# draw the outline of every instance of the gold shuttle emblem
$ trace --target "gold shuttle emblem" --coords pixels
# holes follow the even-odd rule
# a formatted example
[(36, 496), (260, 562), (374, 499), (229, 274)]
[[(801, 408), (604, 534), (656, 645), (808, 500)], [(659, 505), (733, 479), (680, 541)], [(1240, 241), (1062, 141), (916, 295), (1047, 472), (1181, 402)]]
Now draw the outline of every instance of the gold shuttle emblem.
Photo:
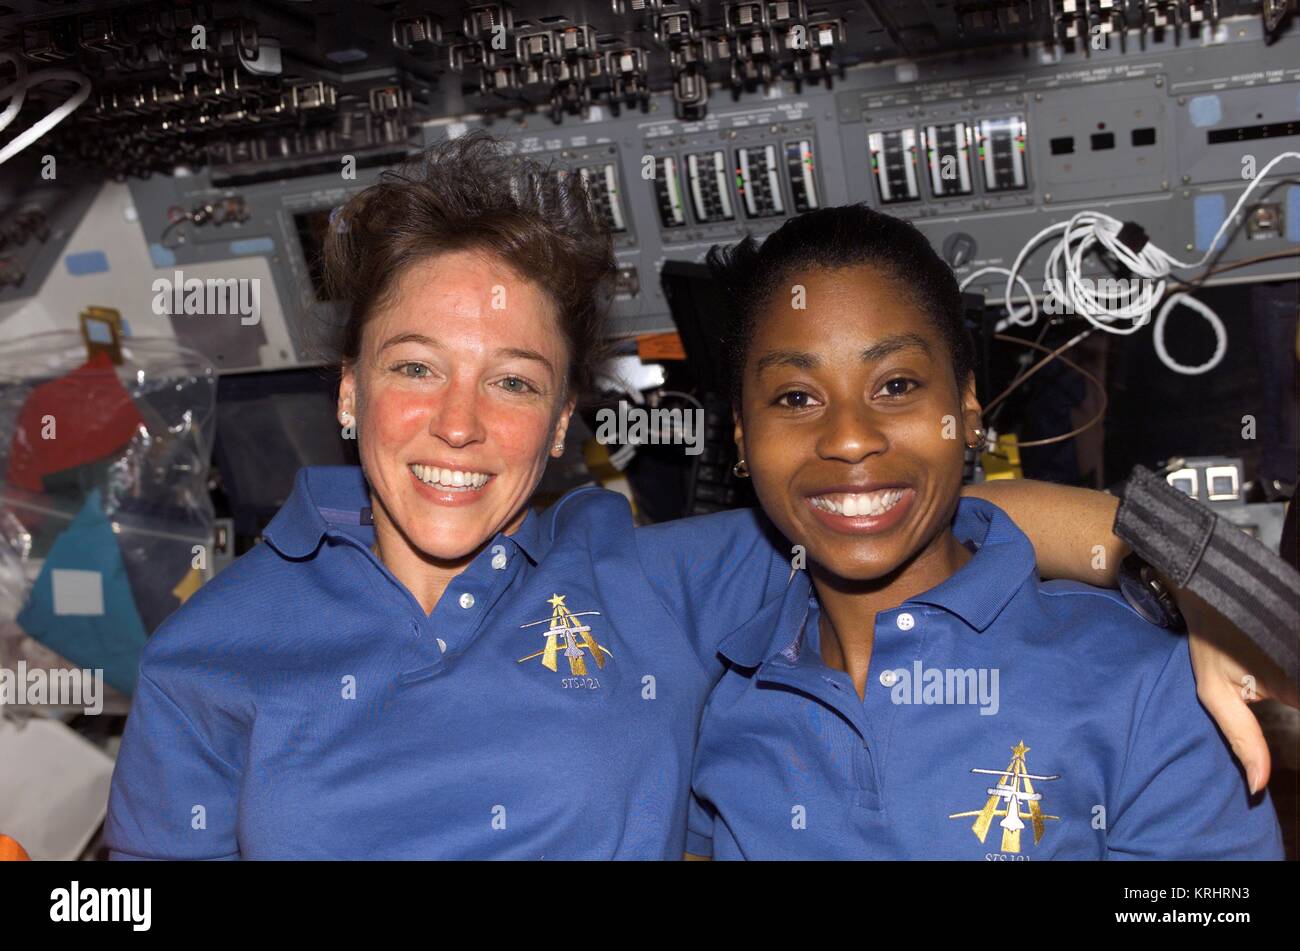
[(575, 676), (586, 676), (588, 672), (587, 661), (588, 654), (598, 668), (603, 668), (608, 658), (612, 659), (612, 653), (597, 642), (591, 631), (591, 627), (576, 619), (585, 616), (599, 616), (599, 611), (570, 612), (565, 604), (565, 596), (555, 594), (548, 602), (553, 608), (551, 618), (522, 624), (521, 628), (550, 623), (545, 633), (546, 641), (543, 649), (519, 659), (520, 663), (539, 657), (543, 666), (558, 673), (558, 655), (562, 654), (568, 661), (571, 674)]
[[(1025, 756), (1029, 749), (1022, 740), (1012, 749), (1013, 759), (1004, 770), (972, 768), (971, 773), (999, 776), (997, 783), (988, 789), (989, 798), (982, 809), (949, 815), (950, 819), (977, 816), (971, 829), (982, 843), (986, 839), (993, 817), (1004, 816), (999, 825), (1002, 829), (1001, 852), (1020, 853), (1020, 831), (1025, 828), (1021, 808), (1027, 806), (1034, 834), (1034, 846), (1041, 842), (1045, 829), (1045, 820), (1059, 820), (1059, 816), (1043, 814), (1040, 804), (1043, 795), (1035, 791), (1033, 783), (1057, 780), (1059, 775), (1034, 775), (1027, 771)], [(1004, 808), (997, 808), (1000, 803), (1005, 803)]]

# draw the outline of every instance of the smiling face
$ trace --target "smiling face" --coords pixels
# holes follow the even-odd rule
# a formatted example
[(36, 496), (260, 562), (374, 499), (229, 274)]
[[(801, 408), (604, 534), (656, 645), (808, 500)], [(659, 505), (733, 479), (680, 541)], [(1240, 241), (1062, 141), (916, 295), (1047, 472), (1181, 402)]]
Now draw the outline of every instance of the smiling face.
[(499, 531), (512, 532), (524, 520), (526, 503), (541, 479), (548, 455), (563, 438), (574, 403), (566, 394), (568, 357), (552, 302), (539, 287), (521, 279), (498, 258), (469, 251), (441, 254), (405, 270), (392, 293), (365, 324), (357, 364), (344, 368), (339, 397), (340, 417), (355, 416), (361, 463), (373, 493), (376, 534), (382, 541), (395, 534), (423, 558), (453, 563), (471, 557)]
[(881, 578), (942, 543), (954, 515), (960, 489), (964, 446), (980, 422), (972, 375), (959, 392), (948, 348), (936, 327), (895, 280), (874, 267), (805, 271), (790, 279), (806, 288), (807, 309), (793, 309), (788, 298), (776, 298), (757, 316), (744, 367), (741, 408), (735, 436), (764, 510), (790, 541), (805, 546), (809, 559), (838, 579), (869, 581)]

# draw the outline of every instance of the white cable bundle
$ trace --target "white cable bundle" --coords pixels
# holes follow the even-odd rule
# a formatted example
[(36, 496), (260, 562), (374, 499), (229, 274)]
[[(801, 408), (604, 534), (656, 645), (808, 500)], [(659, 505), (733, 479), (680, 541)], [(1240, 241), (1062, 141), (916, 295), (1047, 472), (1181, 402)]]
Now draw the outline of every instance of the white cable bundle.
[(11, 99), (10, 103), (0, 115), (0, 131), (9, 126), (18, 115), (29, 89), (43, 82), (59, 80), (78, 83), (78, 89), (66, 101), (22, 132), (0, 149), (0, 165), (42, 137), (83, 104), (90, 95), (91, 84), (88, 78), (76, 71), (63, 69), (49, 69), (28, 75), (23, 59), (8, 51), (0, 51), (0, 62), (11, 62), (17, 71), (15, 80), (0, 89), (0, 101)]
[(0, 90), (0, 100), (11, 97), (11, 102), (0, 116), (0, 130), (6, 128), (16, 117), (25, 100), (26, 90), (25, 80), (26, 72), (25, 60), (7, 51), (0, 51), (0, 62), (8, 62), (14, 65), (16, 74), (14, 82)]
[[(1277, 163), (1286, 158), (1300, 158), (1300, 152), (1284, 152), (1269, 161), (1240, 196), (1230, 214), (1226, 216), (1202, 258), (1194, 262), (1182, 262), (1149, 241), (1136, 253), (1118, 237), (1125, 223), (1100, 211), (1084, 211), (1040, 231), (1022, 248), (1011, 268), (987, 267), (975, 271), (961, 282), (962, 289), (986, 272), (1008, 275), (1003, 298), (1009, 316), (996, 324), (998, 333), (1012, 325), (1031, 326), (1038, 320), (1037, 294), (1019, 272), (1026, 258), (1040, 243), (1058, 233), (1062, 236), (1050, 252), (1044, 270), (1044, 287), (1057, 290), (1067, 312), (1081, 315), (1097, 330), (1119, 335), (1131, 335), (1150, 321), (1152, 312), (1163, 298), (1153, 326), (1154, 346), (1161, 361), (1173, 371), (1187, 375), (1204, 374), (1219, 364), (1227, 350), (1227, 334), (1223, 322), (1212, 309), (1184, 292), (1165, 294), (1171, 271), (1200, 268), (1211, 258), (1226, 230), (1236, 223), (1239, 211)], [(1164, 334), (1169, 313), (1180, 304), (1201, 314), (1210, 324), (1217, 338), (1214, 354), (1204, 364), (1189, 366), (1175, 362), (1165, 347)], [(1095, 284), (1083, 276), (1083, 256), (1098, 245), (1113, 254), (1142, 284), (1136, 295), (1107, 296), (1096, 292)], [(1012, 303), (1012, 291), (1017, 281), (1024, 288), (1030, 304), (1017, 310)]]

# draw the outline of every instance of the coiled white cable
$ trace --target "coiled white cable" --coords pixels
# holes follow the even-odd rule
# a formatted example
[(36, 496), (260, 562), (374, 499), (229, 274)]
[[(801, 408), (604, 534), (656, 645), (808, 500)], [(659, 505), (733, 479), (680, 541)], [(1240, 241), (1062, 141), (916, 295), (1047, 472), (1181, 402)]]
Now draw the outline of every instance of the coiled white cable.
[[(1184, 375), (1197, 375), (1202, 374), (1216, 367), (1221, 361), (1226, 353), (1227, 345), (1227, 333), (1223, 322), (1213, 310), (1207, 305), (1186, 293), (1176, 292), (1167, 298), (1156, 317), (1153, 329), (1153, 342), (1157, 355), (1166, 366)], [(1188, 366), (1177, 362), (1168, 352), (1165, 345), (1165, 330), (1167, 318), (1174, 307), (1181, 304), (1201, 314), (1210, 324), (1215, 333), (1216, 341), (1214, 353), (1207, 362), (1196, 366)]]
[[(1195, 262), (1182, 262), (1149, 241), (1135, 253), (1119, 236), (1125, 223), (1100, 211), (1084, 211), (1041, 230), (1024, 245), (1010, 268), (988, 267), (975, 272), (960, 283), (963, 290), (973, 279), (990, 272), (1007, 274), (1003, 301), (1009, 315), (997, 324), (997, 333), (1009, 326), (1032, 326), (1040, 316), (1036, 296), (1020, 272), (1028, 255), (1045, 241), (1059, 234), (1060, 238), (1050, 251), (1044, 269), (1044, 289), (1059, 297), (1066, 312), (1080, 315), (1098, 330), (1119, 335), (1130, 335), (1149, 323), (1158, 303), (1165, 301), (1156, 315), (1155, 349), (1162, 362), (1172, 371), (1188, 375), (1202, 374), (1218, 365), (1226, 352), (1227, 336), (1224, 324), (1210, 307), (1181, 291), (1165, 297), (1172, 271), (1200, 268), (1210, 260), (1226, 230), (1235, 224), (1242, 208), (1278, 163), (1288, 158), (1300, 158), (1300, 152), (1283, 152), (1273, 158), (1257, 173), (1218, 228), (1204, 255)], [(1181, 303), (1205, 317), (1216, 334), (1216, 350), (1206, 363), (1190, 367), (1171, 358), (1164, 344), (1164, 333), (1170, 311)], [(1083, 257), (1098, 244), (1116, 258), (1141, 283), (1134, 294), (1132, 285), (1120, 280), (1103, 286), (1112, 293), (1098, 292), (1098, 284), (1083, 274)], [(1016, 308), (1011, 301), (1016, 281), (1027, 291), (1028, 307)]]

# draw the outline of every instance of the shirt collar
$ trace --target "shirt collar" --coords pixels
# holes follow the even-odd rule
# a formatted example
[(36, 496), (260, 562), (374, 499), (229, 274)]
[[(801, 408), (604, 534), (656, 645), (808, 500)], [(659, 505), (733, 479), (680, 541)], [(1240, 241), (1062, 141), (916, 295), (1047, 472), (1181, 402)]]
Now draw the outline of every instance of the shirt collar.
[[(951, 529), (959, 541), (972, 541), (979, 549), (959, 571), (938, 585), (909, 599), (905, 604), (923, 604), (939, 607), (963, 620), (976, 631), (985, 632), (1027, 580), (1037, 575), (1033, 546), (1005, 512), (985, 499), (962, 497)], [(723, 656), (743, 667), (755, 668), (794, 644), (808, 616), (809, 598), (816, 598), (807, 571), (796, 570), (784, 592), (761, 607), (760, 612), (730, 633), (718, 647)]]
[(938, 606), (959, 617), (976, 630), (981, 632), (989, 627), (1028, 579), (1037, 575), (1035, 553), (1030, 541), (1002, 509), (983, 499), (962, 497), (952, 529), (959, 542), (970, 541), (979, 547), (976, 553), (959, 571), (935, 587), (913, 597), (907, 602)]
[[(364, 536), (373, 532), (369, 522), (363, 522), (363, 513), (370, 505), (369, 488), (361, 466), (308, 466), (298, 469), (291, 494), (263, 532), (263, 538), (285, 558), (304, 558), (315, 552), (325, 534), (332, 529), (347, 529), (349, 534)], [(494, 540), (511, 540), (535, 565), (544, 556), (548, 545), (538, 517), (530, 508), (519, 528), (511, 535), (498, 534)]]
[(529, 506), (523, 522), (513, 534), (506, 536), (499, 533), (497, 537), (511, 540), (534, 565), (538, 564), (549, 547), (549, 540), (542, 528), (542, 518)]
[(757, 667), (781, 651), (791, 646), (798, 637), (808, 612), (812, 589), (808, 573), (804, 570), (795, 570), (784, 592), (768, 602), (751, 618), (724, 638), (719, 647), (719, 652), (730, 661), (747, 668)]

